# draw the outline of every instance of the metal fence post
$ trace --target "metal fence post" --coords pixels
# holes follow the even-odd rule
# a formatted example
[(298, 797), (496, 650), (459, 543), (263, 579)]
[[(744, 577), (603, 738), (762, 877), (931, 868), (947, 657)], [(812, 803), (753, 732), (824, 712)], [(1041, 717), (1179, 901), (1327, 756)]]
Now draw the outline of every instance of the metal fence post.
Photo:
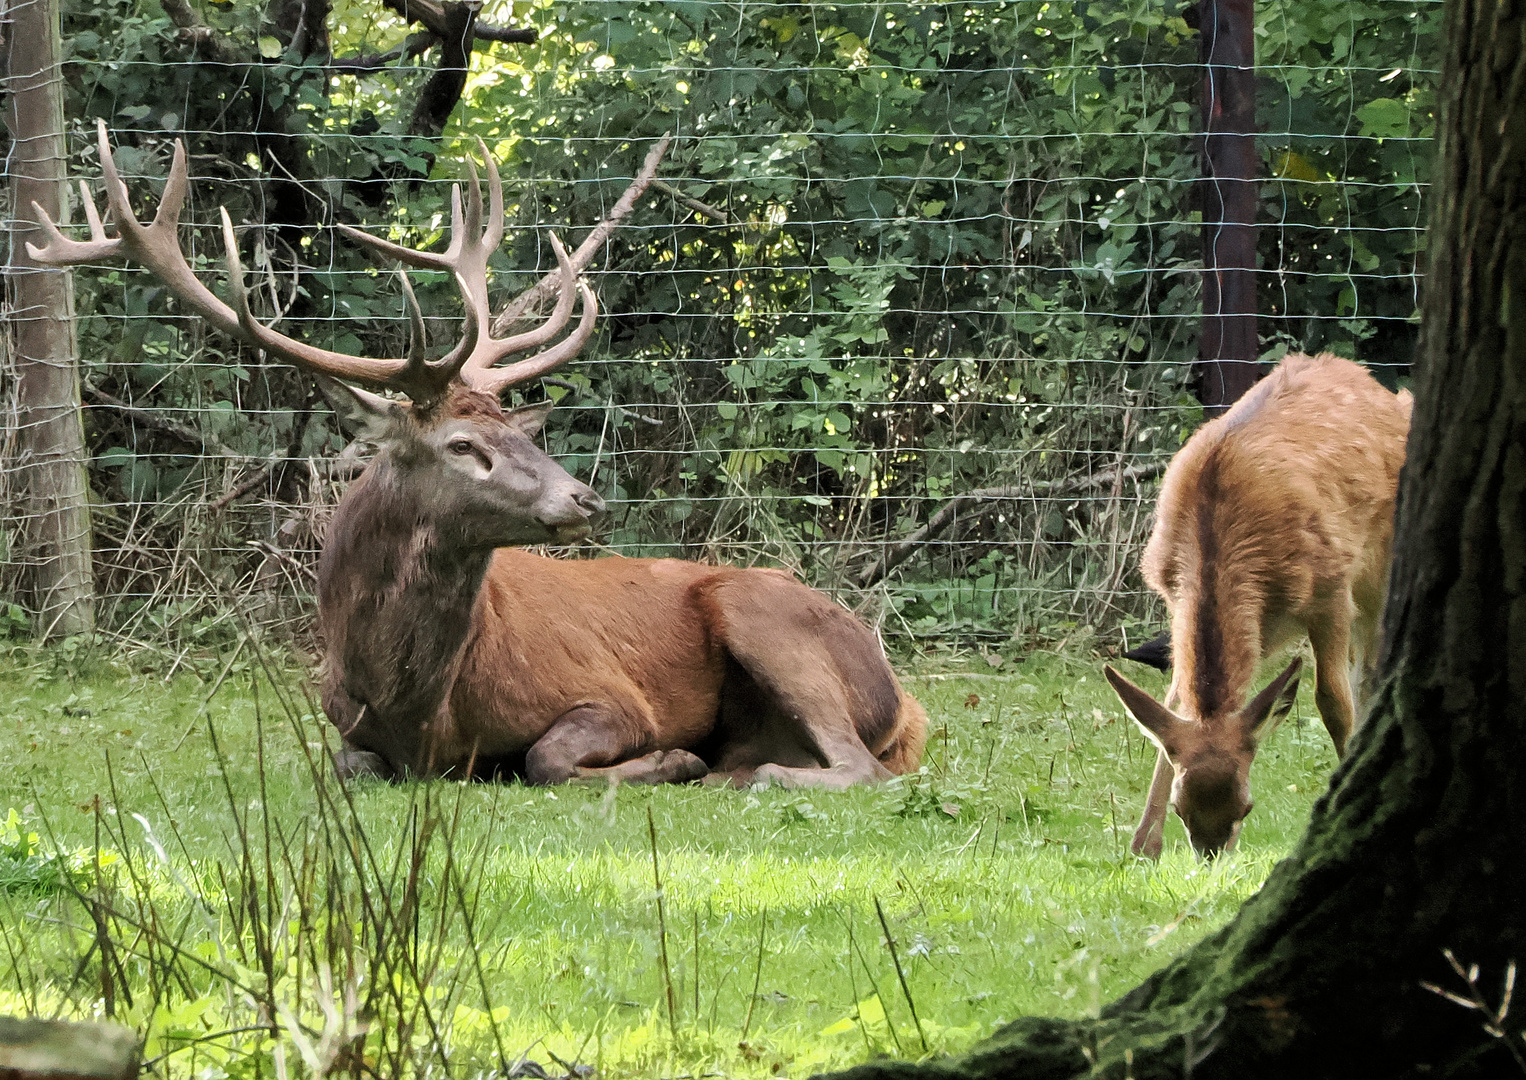
[(14, 397), (18, 429), (13, 458), (6, 469), (21, 498), (24, 535), (11, 541), (31, 568), (29, 584), (40, 637), (55, 638), (90, 632), (94, 626), (91, 523), (73, 313), (72, 283), (67, 271), (40, 267), (27, 255), (26, 241), (43, 242), (33, 208), (34, 201), (58, 221), (67, 220), (66, 166), (59, 16), (56, 0), (8, 0), (0, 25), (7, 122), (11, 138), (9, 159), (11, 224), (6, 279), (9, 335), (15, 374)]

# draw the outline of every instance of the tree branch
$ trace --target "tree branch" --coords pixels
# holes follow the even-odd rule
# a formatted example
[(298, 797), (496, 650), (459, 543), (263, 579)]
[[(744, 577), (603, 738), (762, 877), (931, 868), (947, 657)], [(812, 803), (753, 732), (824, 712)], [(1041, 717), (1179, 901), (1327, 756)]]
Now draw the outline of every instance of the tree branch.
[(204, 449), (218, 455), (230, 457), (241, 457), (213, 436), (149, 410), (131, 405), (100, 389), (87, 379), (81, 382), (81, 396), (93, 405), (110, 409), (123, 415), (135, 424), (164, 434), (186, 445)]
[(395, 48), (384, 53), (343, 58), (331, 61), (327, 66), (330, 71), (338, 74), (355, 75), (383, 69), (404, 58), (414, 58), (424, 53), (438, 42), (438, 37), (430, 32), (412, 34)]
[(180, 31), (180, 38), (195, 51), (199, 51), (215, 62), (234, 65), (251, 63), (252, 59), (235, 45), (203, 22), (187, 0), (162, 0), (161, 5), (166, 14)]
[(513, 44), (535, 44), (538, 40), (538, 32), (532, 28), (518, 29), (498, 26), (479, 22), (475, 29), (476, 39)]
[[(648, 153), (637, 176), (602, 222), (592, 230), (572, 255), (573, 265), (584, 266), (592, 259), (594, 253), (623, 221), (653, 181), (658, 167), (673, 137), (671, 133), (663, 136)], [(539, 311), (542, 304), (559, 289), (561, 278), (558, 270), (553, 270), (544, 276), (537, 284), (515, 298), (493, 321), (492, 331), (495, 336), (502, 336), (522, 317)]]
[[(437, 68), (421, 89), (408, 128), (408, 135), (438, 139), (466, 84), (474, 33), (475, 20), (481, 6), (479, 0), (464, 0), (444, 5), (443, 20), (438, 26), (426, 22), (426, 26), (438, 37), (442, 50)], [(420, 0), (401, 0), (407, 7), (409, 3), (417, 4)]]
[[(1051, 481), (1036, 481), (1030, 484), (976, 489), (957, 495), (944, 505), (923, 525), (899, 541), (887, 545), (880, 559), (860, 576), (860, 587), (867, 588), (879, 582), (923, 545), (944, 532), (957, 518), (960, 512), (972, 503), (993, 503), (1003, 500), (1029, 499), (1041, 496), (1065, 497), (1127, 481), (1143, 481), (1159, 476), (1165, 469), (1167, 462), (1161, 461), (1118, 470), (1113, 469)], [(977, 509), (976, 514), (987, 512), (990, 506)]]
[(665, 181), (656, 178), (652, 182), (653, 187), (669, 195), (681, 204), (693, 211), (718, 222), (722, 224), (730, 224), (729, 215), (715, 207), (686, 195)]
[[(420, 23), (437, 36), (444, 37), (449, 33), (452, 22), (451, 9), (459, 0), (383, 0), (384, 5), (407, 21)], [(515, 44), (535, 44), (538, 40), (538, 33), (533, 29), (516, 29), (477, 22), (473, 29), (474, 39)], [(479, 13), (482, 5), (480, 0), (466, 0)]]

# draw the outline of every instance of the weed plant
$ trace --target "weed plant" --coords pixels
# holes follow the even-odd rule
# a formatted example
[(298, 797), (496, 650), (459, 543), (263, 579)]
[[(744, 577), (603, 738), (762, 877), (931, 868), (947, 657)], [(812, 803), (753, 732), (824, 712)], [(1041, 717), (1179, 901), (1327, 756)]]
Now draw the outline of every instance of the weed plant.
[(513, 783), (336, 783), (324, 755), (333, 735), (307, 696), (307, 675), (249, 645), (221, 657), (183, 658), (171, 674), (48, 651), (13, 650), (0, 666), (7, 732), (0, 763), (0, 1012), (115, 1020), (142, 1033), (149, 1074), (165, 1077), (428, 1076), (799, 1076), (884, 1055), (913, 1058), (962, 1050), (1017, 1014), (1081, 1015), (1092, 1012), (1229, 917), (1296, 837), (1335, 759), (1320, 725), (1291, 721), (1264, 748), (1253, 773), (1257, 804), (1235, 852), (1209, 865), (1194, 859), (1174, 818), (1159, 865), (1127, 853), (1154, 756), (1101, 681), (1099, 661), (1038, 654), (995, 671), (979, 656), (902, 665), (933, 720), (925, 766), (915, 776), (844, 793), (678, 787), (533, 789)]

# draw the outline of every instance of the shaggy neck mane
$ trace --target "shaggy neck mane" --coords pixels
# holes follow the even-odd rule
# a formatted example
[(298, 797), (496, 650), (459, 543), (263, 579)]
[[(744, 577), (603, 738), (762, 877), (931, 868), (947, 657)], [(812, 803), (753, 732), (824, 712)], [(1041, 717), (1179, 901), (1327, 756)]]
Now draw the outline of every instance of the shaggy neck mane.
[(320, 627), (326, 643), (326, 663), (356, 707), (350, 741), (399, 762), (418, 762), (422, 726), (434, 719), (443, 707), (471, 629), (471, 613), (493, 551), (460, 551), (443, 542), (425, 507), (425, 500), (385, 451), (345, 495), (333, 519), (320, 563)]

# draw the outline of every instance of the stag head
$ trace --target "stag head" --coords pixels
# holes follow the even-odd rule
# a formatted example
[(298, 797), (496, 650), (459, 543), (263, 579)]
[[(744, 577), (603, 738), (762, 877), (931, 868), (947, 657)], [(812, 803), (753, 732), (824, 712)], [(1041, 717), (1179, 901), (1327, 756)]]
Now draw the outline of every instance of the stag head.
[(1301, 661), (1296, 659), (1244, 707), (1227, 716), (1213, 717), (1180, 716), (1107, 665), (1104, 674), (1145, 735), (1164, 753), (1173, 770), (1170, 802), (1183, 822), (1194, 849), (1208, 858), (1233, 845), (1244, 819), (1253, 808), (1248, 773), (1259, 745), (1291, 710), (1296, 694)]
[[(344, 422), (377, 448), (378, 454), (362, 484), (412, 489), (458, 542), (470, 548), (569, 540), (587, 534), (590, 519), (604, 507), (598, 495), (564, 471), (532, 442), (549, 413), (549, 404), (504, 411), (499, 398), (509, 388), (535, 380), (576, 356), (594, 333), (597, 299), (579, 275), (649, 185), (670, 139), (664, 138), (648, 155), (640, 173), (609, 214), (570, 257), (555, 235), (548, 235), (559, 268), (509, 306), (506, 316), (518, 315), (542, 295), (557, 294), (554, 308), (538, 325), (521, 333), (497, 337), (488, 302), (487, 263), (504, 236), (502, 184), (494, 161), (481, 140), (477, 143), (489, 176), (486, 215), (475, 165), (468, 159), (469, 187), (464, 204), (460, 184), (453, 185), (450, 243), (442, 253), (409, 249), (342, 224), (337, 227), (349, 238), (409, 267), (451, 272), (463, 302), (460, 339), (442, 358), (427, 359), (424, 320), (404, 270), (398, 272), (411, 323), (409, 355), (394, 359), (355, 356), (314, 347), (262, 325), (251, 313), (234, 228), (225, 208), (221, 213), (231, 304), (223, 302), (194, 275), (179, 245), (178, 224), (188, 185), (187, 153), (177, 140), (168, 183), (153, 221), (144, 226), (132, 211), (101, 120), (98, 135), (108, 212), (118, 235), (108, 236), (86, 182), (80, 188), (91, 239), (81, 242), (67, 238), (41, 208), (33, 205), (50, 239), (44, 247), (27, 244), (32, 257), (46, 265), (65, 266), (126, 256), (138, 260), (165, 284), (182, 305), (225, 334), (315, 375)], [(406, 401), (362, 390), (361, 386), (405, 395)], [(582, 313), (571, 331), (562, 336), (579, 301)]]

